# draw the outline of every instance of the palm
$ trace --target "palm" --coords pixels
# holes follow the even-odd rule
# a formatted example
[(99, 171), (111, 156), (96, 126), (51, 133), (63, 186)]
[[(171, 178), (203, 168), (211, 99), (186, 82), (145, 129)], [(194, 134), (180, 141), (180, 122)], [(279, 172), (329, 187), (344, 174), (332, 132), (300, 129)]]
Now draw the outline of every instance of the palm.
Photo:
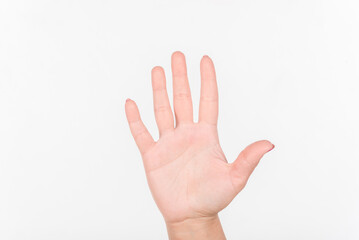
[(169, 221), (177, 221), (189, 218), (211, 215), (215, 214), (226, 206), (235, 195), (231, 181), (229, 171), (229, 167), (222, 150), (219, 145), (216, 131), (213, 127), (205, 124), (192, 124), (182, 128), (178, 128), (173, 132), (162, 137), (154, 147), (144, 157), (144, 161), (148, 163), (146, 169), (149, 185), (156, 201), (165, 218)]
[(160, 131), (160, 138), (156, 143), (144, 126), (140, 118), (137, 107), (133, 101), (127, 101), (126, 108), (127, 117), (130, 124), (131, 131), (141, 152), (149, 185), (154, 198), (166, 221), (175, 222), (187, 219), (214, 215), (227, 206), (234, 197), (244, 186), (249, 176), (265, 152), (272, 148), (272, 144), (267, 141), (259, 141), (247, 147), (232, 165), (228, 163), (220, 146), (217, 131), (218, 95), (213, 63), (207, 56), (201, 60), (201, 96), (199, 122), (194, 124), (192, 113), (192, 104), (187, 76), (184, 55), (178, 52), (172, 55), (172, 65), (174, 92), (174, 105), (177, 127), (173, 127), (173, 115), (169, 103), (165, 85), (165, 81), (163, 69), (158, 67), (154, 68), (152, 72), (152, 78), (156, 121)]

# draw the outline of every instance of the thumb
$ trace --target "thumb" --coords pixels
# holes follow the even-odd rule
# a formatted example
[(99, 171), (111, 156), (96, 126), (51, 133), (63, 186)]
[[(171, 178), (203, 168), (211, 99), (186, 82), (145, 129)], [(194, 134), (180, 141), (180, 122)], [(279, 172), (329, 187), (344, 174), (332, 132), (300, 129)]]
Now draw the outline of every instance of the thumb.
[(238, 192), (242, 190), (246, 184), (250, 176), (264, 154), (270, 151), (274, 148), (274, 145), (270, 142), (266, 140), (262, 140), (253, 143), (248, 146), (241, 152), (237, 158), (231, 165), (231, 179), (234, 186)]

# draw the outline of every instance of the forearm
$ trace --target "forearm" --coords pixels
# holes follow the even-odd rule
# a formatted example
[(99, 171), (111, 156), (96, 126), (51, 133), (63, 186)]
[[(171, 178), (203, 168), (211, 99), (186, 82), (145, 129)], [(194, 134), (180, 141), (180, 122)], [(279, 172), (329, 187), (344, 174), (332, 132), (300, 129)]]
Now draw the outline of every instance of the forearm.
[(169, 237), (170, 240), (225, 240), (226, 238), (223, 231), (218, 215), (217, 216), (187, 220), (177, 223), (166, 223)]

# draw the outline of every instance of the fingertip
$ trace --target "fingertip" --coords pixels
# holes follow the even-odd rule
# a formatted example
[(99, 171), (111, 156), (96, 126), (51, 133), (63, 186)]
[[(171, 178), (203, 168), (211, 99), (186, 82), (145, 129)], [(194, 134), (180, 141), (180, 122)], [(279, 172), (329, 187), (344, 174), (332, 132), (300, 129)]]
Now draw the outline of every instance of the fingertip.
[(184, 56), (184, 53), (180, 51), (177, 51), (173, 52), (171, 57), (173, 58), (177, 57)]
[(154, 74), (154, 73), (163, 71), (163, 68), (160, 66), (156, 66), (152, 68), (151, 73)]
[(207, 55), (203, 55), (202, 59), (212, 59)]
[(205, 67), (203, 68), (210, 69), (214, 69), (214, 64), (212, 60), (208, 55), (204, 55), (201, 60), (200, 62), (202, 63), (200, 64), (202, 68)]
[(186, 68), (185, 64), (186, 60), (185, 55), (180, 51), (176, 51), (172, 54), (171, 58), (171, 62), (172, 66), (181, 66), (181, 68)]
[(274, 149), (275, 145), (273, 143), (269, 150), (266, 151), (268, 152)]
[(269, 141), (267, 140), (262, 140), (258, 141), (258, 143), (262, 144), (264, 149), (265, 149), (265, 153), (266, 153), (274, 149), (275, 145)]
[(209, 56), (206, 55), (202, 56), (201, 61), (200, 60), (201, 65), (205, 62), (208, 57)]
[(133, 112), (134, 108), (135, 110), (136, 108), (137, 107), (135, 102), (132, 99), (128, 98), (127, 98), (125, 102), (125, 109), (127, 114), (131, 112)]
[(131, 100), (133, 99), (127, 98), (125, 102), (125, 105), (128, 105), (132, 103), (133, 102), (135, 101)]
[(131, 100), (130, 98), (127, 98), (125, 102), (125, 106), (127, 106)]

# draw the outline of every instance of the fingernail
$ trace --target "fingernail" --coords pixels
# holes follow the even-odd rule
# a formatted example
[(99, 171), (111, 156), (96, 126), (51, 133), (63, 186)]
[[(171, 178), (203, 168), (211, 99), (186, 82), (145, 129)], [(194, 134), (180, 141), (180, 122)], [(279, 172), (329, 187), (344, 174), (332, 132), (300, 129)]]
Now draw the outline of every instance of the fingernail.
[(266, 152), (268, 152), (274, 149), (275, 145), (273, 144), (272, 143), (272, 148), (271, 148)]
[(130, 98), (127, 98), (126, 101), (127, 102), (131, 100)]

